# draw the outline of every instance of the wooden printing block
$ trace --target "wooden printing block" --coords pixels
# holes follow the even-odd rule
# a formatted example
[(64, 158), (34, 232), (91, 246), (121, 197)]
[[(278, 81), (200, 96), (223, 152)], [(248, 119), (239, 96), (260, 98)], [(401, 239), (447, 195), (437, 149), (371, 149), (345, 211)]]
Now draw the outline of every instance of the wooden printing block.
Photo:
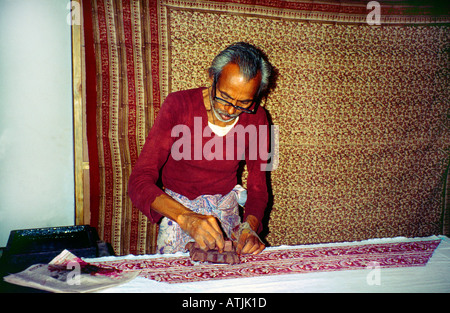
[(228, 264), (236, 264), (240, 263), (240, 259), (238, 254), (237, 254), (234, 246), (232, 241), (227, 240), (225, 243), (224, 250), (221, 254), (217, 249), (211, 249), (206, 251), (202, 250), (196, 242), (190, 242), (186, 245), (186, 249), (189, 250), (191, 259), (194, 261), (201, 262), (221, 263)]

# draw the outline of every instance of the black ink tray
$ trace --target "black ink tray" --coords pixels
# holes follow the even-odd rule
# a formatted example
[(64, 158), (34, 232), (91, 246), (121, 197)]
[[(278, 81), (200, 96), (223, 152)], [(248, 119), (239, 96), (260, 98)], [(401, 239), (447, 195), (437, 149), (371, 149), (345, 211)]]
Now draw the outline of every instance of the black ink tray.
[(109, 245), (100, 240), (96, 229), (88, 225), (81, 225), (79, 226), (69, 226), (15, 230), (11, 231), (7, 245), (0, 260), (0, 273), (15, 273), (21, 271), (34, 264), (44, 263), (48, 263), (65, 249), (70, 250), (75, 256), (89, 258), (110, 255), (114, 255), (114, 253)]

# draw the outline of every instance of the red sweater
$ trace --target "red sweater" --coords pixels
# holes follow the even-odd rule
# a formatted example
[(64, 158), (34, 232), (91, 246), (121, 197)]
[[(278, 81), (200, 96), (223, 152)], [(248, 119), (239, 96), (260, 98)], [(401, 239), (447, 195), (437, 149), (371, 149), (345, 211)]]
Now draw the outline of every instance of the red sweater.
[[(249, 215), (253, 215), (261, 222), (267, 204), (268, 196), (266, 181), (266, 172), (261, 170), (267, 162), (267, 149), (269, 128), (266, 114), (264, 108), (259, 108), (256, 114), (241, 114), (237, 123), (227, 135), (220, 137), (212, 133), (208, 125), (207, 113), (203, 101), (202, 88), (170, 93), (162, 106), (129, 179), (128, 193), (134, 205), (155, 224), (162, 216), (149, 208), (156, 197), (164, 193), (156, 184), (161, 173), (164, 187), (187, 197), (192, 200), (201, 195), (212, 195), (219, 194), (224, 195), (231, 191), (237, 183), (237, 172), (239, 163), (243, 158), (239, 156), (244, 149), (248, 173), (247, 184), (248, 195), (244, 213), (244, 220)], [(245, 142), (240, 140), (233, 134), (233, 129), (243, 129), (250, 130), (251, 135), (245, 135)], [(251, 130), (259, 129), (259, 125), (266, 125), (266, 131), (259, 131), (255, 137)], [(261, 142), (266, 143), (259, 147), (256, 154), (254, 143)], [(172, 146), (175, 142), (176, 149), (172, 153)]]

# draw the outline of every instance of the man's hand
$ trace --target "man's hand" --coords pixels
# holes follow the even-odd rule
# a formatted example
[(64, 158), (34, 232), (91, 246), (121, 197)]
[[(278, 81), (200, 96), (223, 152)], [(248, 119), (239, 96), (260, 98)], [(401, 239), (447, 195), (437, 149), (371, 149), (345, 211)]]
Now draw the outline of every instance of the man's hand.
[(210, 215), (204, 215), (196, 213), (191, 211), (187, 213), (183, 214), (179, 217), (178, 223), (183, 230), (187, 233), (198, 243), (199, 247), (203, 250), (213, 249), (217, 248), (219, 252), (223, 252), (224, 246), (225, 244), (222, 231), (215, 217)]
[(260, 238), (252, 231), (243, 231), (239, 239), (236, 250), (238, 254), (258, 254), (264, 250), (265, 249), (265, 245), (261, 242)]
[(233, 235), (234, 239), (238, 239), (237, 247), (236, 250), (238, 254), (258, 254), (264, 250), (265, 246), (258, 236), (256, 232), (259, 223), (255, 217), (249, 214), (245, 223), (240, 224), (238, 229), (233, 230)]
[(197, 242), (202, 250), (214, 249), (215, 248), (222, 252), (224, 248), (224, 240), (222, 231), (215, 217), (208, 215), (204, 215), (193, 212), (166, 194), (162, 194), (154, 200), (151, 206), (152, 209), (179, 224), (181, 228)]

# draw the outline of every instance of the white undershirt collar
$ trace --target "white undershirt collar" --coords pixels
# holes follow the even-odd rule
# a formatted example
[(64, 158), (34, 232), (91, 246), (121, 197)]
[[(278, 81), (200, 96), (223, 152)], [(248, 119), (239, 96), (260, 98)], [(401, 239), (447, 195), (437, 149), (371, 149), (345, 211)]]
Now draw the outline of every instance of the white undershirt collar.
[(213, 124), (212, 123), (208, 121), (208, 125), (211, 129), (217, 136), (222, 137), (226, 135), (235, 125), (238, 122), (239, 118), (240, 117), (236, 117), (236, 118), (233, 124), (232, 124), (225, 126), (224, 127)]

